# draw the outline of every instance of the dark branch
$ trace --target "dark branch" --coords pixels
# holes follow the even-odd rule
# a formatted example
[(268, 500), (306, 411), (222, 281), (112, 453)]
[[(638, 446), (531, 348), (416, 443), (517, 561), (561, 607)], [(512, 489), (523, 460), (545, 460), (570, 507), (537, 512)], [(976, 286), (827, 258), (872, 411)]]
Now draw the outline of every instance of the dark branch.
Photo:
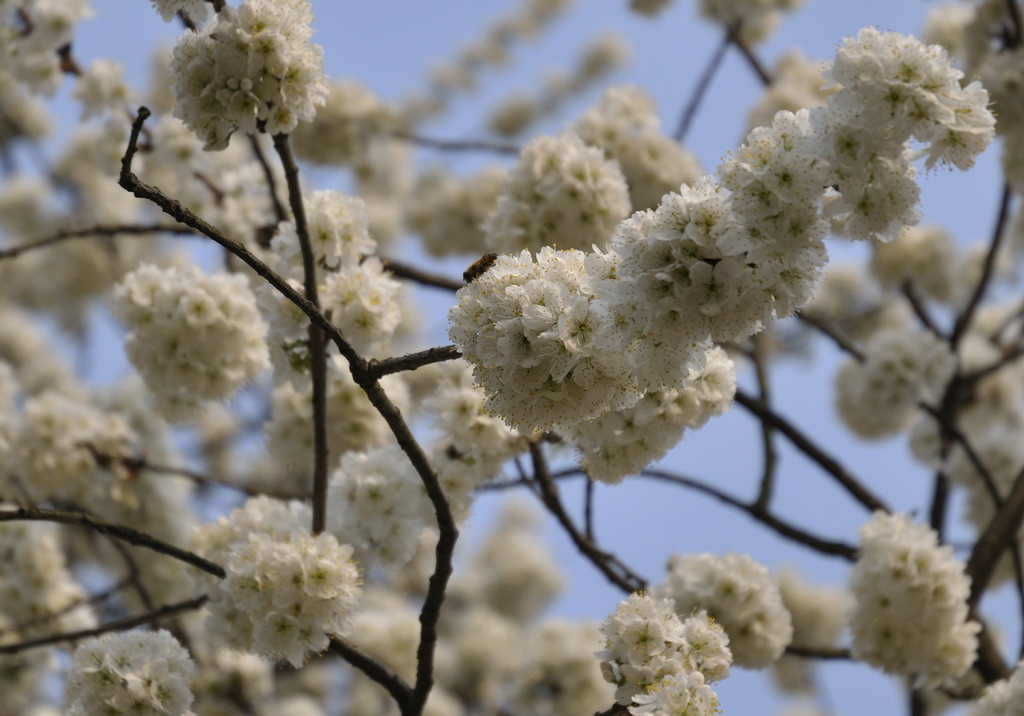
[(412, 688), (398, 675), (393, 672), (380, 662), (361, 651), (356, 647), (341, 637), (336, 635), (331, 637), (329, 649), (332, 653), (336, 654), (363, 673), (370, 679), (384, 688), (400, 706), (404, 710), (412, 694)]
[(507, 155), (518, 155), (520, 148), (515, 145), (483, 140), (443, 140), (425, 137), (408, 131), (395, 129), (390, 134), (396, 139), (408, 142), (417, 146), (444, 151), (461, 152), (481, 151)]
[(368, 371), (375, 379), (394, 373), (413, 370), (423, 366), (446, 361), (458, 359), (462, 356), (454, 345), (447, 345), (401, 356), (378, 360), (370, 359), (368, 366)]
[(116, 631), (123, 631), (154, 622), (184, 612), (199, 609), (207, 602), (208, 596), (204, 595), (199, 597), (165, 606), (144, 614), (108, 623), (95, 628), (60, 634), (51, 635), (21, 642), (0, 646), (0, 654), (12, 654), (34, 648), (72, 641), (77, 641)]
[(222, 567), (191, 552), (174, 546), (131, 527), (103, 522), (83, 513), (37, 508), (20, 508), (13, 510), (0, 510), (0, 522), (15, 521), (39, 521), (81, 526), (101, 534), (175, 558), (222, 579), (227, 575)]
[(113, 238), (119, 235), (132, 235), (158, 233), (172, 233), (186, 235), (195, 234), (194, 230), (181, 226), (143, 225), (102, 225), (79, 229), (65, 230), (47, 238), (10, 247), (0, 251), (0, 260), (13, 258), (27, 252), (55, 245), (71, 239), (86, 238)]
[[(326, 341), (322, 329), (311, 322), (308, 328), (312, 398), (314, 453), (314, 463), (312, 493), (312, 534), (318, 534), (326, 530), (328, 483), (328, 450), (326, 424), (327, 407), (326, 366)], [(316, 263), (309, 234), (297, 165), (293, 156), (287, 134), (278, 134), (273, 136), (273, 142), (282, 164), (288, 189), (289, 203), (295, 225), (302, 258), (305, 297), (319, 310)]]
[(689, 130), (698, 109), (714, 76), (722, 65), (725, 54), (729, 46), (734, 40), (732, 30), (727, 30), (724, 34), (698, 80), (683, 112), (676, 130), (673, 136), (676, 141), (682, 143)]
[(996, 222), (990, 242), (988, 251), (984, 260), (982, 274), (963, 310), (957, 318), (950, 339), (951, 350), (956, 351), (960, 341), (966, 331), (969, 327), (975, 312), (986, 292), (989, 284), (994, 274), (998, 254), (1001, 248), (1013, 193), (1009, 183), (1004, 183), (1003, 191)]
[(562, 503), (550, 472), (540, 444), (531, 442), (529, 447), (533, 465), (534, 477), (543, 503), (560, 524), (583, 555), (587, 557), (607, 579), (628, 594), (646, 589), (646, 581), (611, 554), (601, 550), (586, 536), (579, 531), (566, 511)]
[(769, 422), (792, 442), (797, 448), (834, 478), (845, 490), (867, 509), (871, 511), (882, 510), (888, 512), (888, 507), (839, 464), (837, 460), (829, 455), (802, 432), (781, 416), (766, 408), (741, 390), (737, 390), (734, 400), (762, 420)]
[(691, 478), (654, 469), (641, 471), (640, 476), (680, 485), (712, 497), (725, 504), (740, 510), (773, 530), (783, 537), (811, 548), (823, 554), (838, 556), (850, 561), (856, 560), (857, 552), (855, 547), (839, 542), (824, 539), (811, 534), (777, 517), (755, 504), (748, 504), (707, 484)]
[(457, 291), (465, 285), (462, 281), (435, 274), (389, 259), (381, 258), (383, 267), (397, 277), (411, 280), (422, 285), (453, 291)]

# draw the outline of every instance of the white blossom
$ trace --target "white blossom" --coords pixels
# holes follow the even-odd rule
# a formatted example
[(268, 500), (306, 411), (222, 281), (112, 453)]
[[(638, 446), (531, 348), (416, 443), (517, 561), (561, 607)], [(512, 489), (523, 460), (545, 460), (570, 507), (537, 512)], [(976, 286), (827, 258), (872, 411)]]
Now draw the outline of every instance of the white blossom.
[(850, 617), (854, 656), (889, 673), (912, 676), (919, 685), (937, 686), (962, 676), (975, 660), (979, 625), (968, 619), (967, 601), (971, 581), (949, 546), (939, 546), (935, 533), (925, 525), (914, 523), (907, 514), (887, 514), (878, 512), (861, 530), (860, 555), (851, 575), (851, 588), (855, 601)]
[(485, 240), (492, 250), (507, 253), (529, 249), (535, 252), (546, 246), (587, 250), (593, 245), (605, 246), (619, 222), (629, 214), (630, 206), (627, 186), (617, 163), (606, 158), (600, 149), (589, 147), (573, 132), (554, 137), (539, 137), (524, 147), (515, 166), (511, 170), (494, 209), (484, 223)]
[(500, 256), (492, 268), (457, 292), (458, 305), (451, 309), (449, 335), (473, 367), (475, 378), (485, 391), (488, 409), (522, 432), (575, 423), (610, 409), (623, 407), (636, 401), (639, 397), (629, 376), (626, 356), (605, 350), (600, 337), (606, 328), (594, 310), (582, 251), (557, 251), (545, 246), (534, 259), (526, 249), (517, 256)]
[(324, 103), (327, 87), (322, 65), (322, 48), (310, 43), (312, 12), (307, 0), (248, 0), (236, 8), (226, 6), (198, 32), (182, 35), (174, 48), (170, 71), (176, 79), (175, 90), (176, 97), (175, 114), (203, 140), (207, 149), (223, 150), (235, 131), (252, 134), (261, 129), (272, 135), (292, 131), (300, 120), (312, 120), (317, 106)]
[(907, 428), (916, 413), (919, 400), (936, 405), (948, 381), (952, 376), (957, 362), (945, 342), (926, 330), (902, 328), (882, 329), (870, 339), (864, 349), (864, 362), (849, 361), (840, 369), (835, 381), (837, 409), (845, 424), (862, 438), (878, 438)]
[(124, 278), (115, 290), (114, 310), (130, 329), (125, 341), (126, 352), (154, 396), (161, 411), (170, 419), (181, 419), (193, 414), (202, 401), (226, 398), (269, 366), (265, 337), (266, 327), (260, 316), (246, 278), (241, 275), (204, 275), (195, 267), (162, 269), (144, 264)]
[(612, 484), (620, 482), (626, 475), (635, 474), (651, 463), (658, 460), (680, 441), (686, 429), (699, 429), (713, 416), (722, 414), (730, 407), (735, 390), (735, 376), (733, 364), (724, 350), (716, 346), (707, 352), (707, 360), (703, 368), (692, 370), (680, 388), (670, 388), (646, 393), (635, 406), (617, 411), (612, 411), (590, 421), (585, 421), (570, 428), (569, 435), (579, 451), (581, 465), (590, 477)]
[[(605, 641), (605, 649), (597, 653), (605, 679), (617, 686), (616, 699), (620, 705), (648, 703), (645, 696), (656, 692), (663, 687), (672, 690), (678, 676), (700, 675), (700, 685), (727, 677), (732, 658), (726, 634), (704, 611), (697, 612), (683, 620), (678, 617), (673, 600), (640, 594), (632, 594), (618, 605), (615, 613), (606, 619), (601, 628)], [(635, 713), (648, 713), (642, 710)]]
[(633, 210), (654, 208), (664, 195), (676, 189), (681, 183), (691, 184), (699, 179), (701, 172), (696, 158), (676, 141), (662, 133), (653, 100), (639, 87), (630, 85), (612, 87), (606, 90), (599, 103), (590, 109), (572, 125), (572, 129), (587, 143), (601, 148), (609, 158), (617, 161), (628, 185)]
[(434, 521), (434, 514), (420, 477), (397, 444), (342, 455), (337, 469), (331, 474), (328, 502), (329, 521), (328, 528), (339, 540), (352, 546), (356, 560), (367, 568), (376, 563), (388, 568), (400, 567), (412, 558), (420, 532)]
[(67, 705), (65, 713), (77, 716), (112, 713), (150, 714), (172, 716), (188, 716), (193, 699), (190, 686), (194, 665), (187, 652), (171, 634), (163, 630), (148, 632), (138, 630), (106, 635), (86, 641), (74, 651), (65, 696)]
[(332, 534), (322, 533), (314, 537), (302, 528), (281, 537), (257, 533), (234, 543), (227, 554), (226, 577), (215, 584), (210, 600), (211, 623), (229, 646), (252, 651), (271, 659), (288, 661), (295, 668), (302, 666), (308, 655), (321, 652), (327, 648), (330, 634), (345, 633), (349, 617), (361, 595), (361, 575), (352, 558), (352, 547), (339, 543)]
[(684, 615), (698, 609), (704, 610), (726, 631), (735, 664), (747, 668), (763, 668), (779, 658), (792, 639), (793, 628), (790, 614), (784, 605), (777, 586), (772, 580), (767, 569), (746, 555), (730, 553), (720, 557), (708, 553), (670, 557), (666, 581), (651, 590), (654, 597), (674, 599), (677, 614)]

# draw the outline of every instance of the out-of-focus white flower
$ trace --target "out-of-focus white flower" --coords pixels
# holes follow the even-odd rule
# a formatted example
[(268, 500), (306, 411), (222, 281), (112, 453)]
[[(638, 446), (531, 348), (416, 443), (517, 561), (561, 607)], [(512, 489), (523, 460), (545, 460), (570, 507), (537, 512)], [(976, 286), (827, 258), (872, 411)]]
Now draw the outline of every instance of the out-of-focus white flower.
[(925, 525), (914, 523), (907, 514), (887, 514), (879, 512), (861, 530), (860, 555), (851, 575), (851, 588), (855, 601), (850, 617), (854, 656), (889, 673), (913, 676), (919, 685), (935, 686), (950, 682), (964, 674), (975, 660), (980, 626), (968, 617), (967, 601), (971, 581), (949, 546), (939, 546), (935, 533)]

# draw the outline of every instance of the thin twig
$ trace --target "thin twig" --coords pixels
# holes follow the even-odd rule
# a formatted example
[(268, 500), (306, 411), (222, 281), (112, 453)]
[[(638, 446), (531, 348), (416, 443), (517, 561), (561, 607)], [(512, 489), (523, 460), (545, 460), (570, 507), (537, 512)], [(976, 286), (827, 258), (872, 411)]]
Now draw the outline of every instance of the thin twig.
[(34, 648), (66, 642), (76, 641), (101, 635), (110, 632), (127, 630), (185, 612), (201, 608), (209, 600), (207, 595), (194, 598), (168, 605), (144, 614), (112, 622), (93, 628), (60, 634), (56, 634), (6, 645), (0, 646), (0, 654), (12, 654)]
[(789, 655), (821, 660), (852, 660), (853, 656), (849, 649), (845, 648), (823, 647), (818, 647), (795, 644), (791, 644), (786, 647), (785, 652)]
[(939, 328), (928, 312), (917, 293), (911, 281), (903, 281), (901, 288), (901, 293), (907, 300), (916, 316), (923, 326), (935, 336), (941, 340), (946, 341), (948, 338)]
[(594, 502), (594, 481), (591, 479), (586, 479), (584, 487), (584, 535), (592, 542), (596, 542), (594, 528), (594, 518), (593, 514)]
[(798, 311), (793, 315), (800, 321), (814, 328), (824, 335), (831, 339), (839, 348), (859, 362), (864, 362), (866, 358), (865, 354), (826, 322), (804, 311)]
[(431, 364), (458, 359), (461, 355), (453, 344), (429, 349), (400, 356), (383, 359), (370, 359), (368, 366), (368, 372), (376, 378), (399, 372), (410, 371)]
[(186, 235), (195, 234), (193, 229), (182, 226), (142, 225), (125, 224), (127, 225), (100, 225), (86, 228), (61, 231), (52, 236), (39, 240), (13, 246), (0, 251), (0, 260), (14, 258), (24, 253), (58, 244), (71, 239), (86, 238), (110, 238), (127, 234), (131, 235), (157, 233), (172, 233)]
[[(753, 506), (761, 510), (766, 510), (770, 503), (773, 492), (778, 459), (775, 443), (774, 429), (768, 421), (760, 420), (763, 463), (763, 467), (758, 496)], [(754, 364), (758, 387), (760, 404), (767, 409), (771, 409), (771, 392), (769, 378), (765, 363), (764, 333), (759, 333), (752, 337), (753, 347), (750, 357)]]
[(444, 140), (426, 137), (405, 130), (395, 129), (389, 134), (396, 139), (408, 142), (417, 146), (444, 151), (461, 152), (481, 151), (507, 155), (518, 155), (521, 148), (515, 145), (484, 140)]
[(587, 557), (608, 580), (627, 593), (639, 591), (646, 589), (646, 581), (614, 556), (601, 550), (586, 536), (579, 531), (566, 511), (562, 503), (548, 467), (541, 445), (531, 441), (529, 447), (533, 465), (534, 480), (539, 488), (541, 498), (543, 503), (560, 524), (583, 555)]
[(889, 508), (832, 457), (786, 419), (763, 406), (749, 395), (738, 389), (734, 400), (763, 421), (768, 421), (784, 435), (802, 452), (826, 471), (851, 495), (868, 510), (873, 511), (880, 510), (888, 512)]
[(641, 471), (640, 476), (683, 486), (714, 498), (722, 503), (740, 510), (775, 531), (780, 536), (808, 547), (826, 555), (842, 557), (850, 562), (857, 558), (857, 549), (851, 545), (818, 537), (775, 516), (754, 504), (749, 504), (730, 495), (706, 483), (687, 477), (656, 469), (649, 469)]
[(751, 68), (765, 87), (771, 86), (774, 80), (771, 74), (766, 68), (747, 43), (741, 38), (737, 32), (732, 39), (732, 44), (737, 47)]
[(142, 603), (143, 608), (149, 611), (155, 610), (155, 605), (149, 591), (142, 582), (141, 575), (138, 565), (131, 552), (126, 545), (117, 539), (111, 539), (111, 543), (118, 552), (122, 558), (128, 571), (128, 579), (130, 584), (138, 595)]
[(971, 579), (971, 591), (968, 604), (975, 605), (979, 601), (991, 578), (999, 558), (1011, 543), (1015, 543), (1024, 515), (1024, 470), (1020, 470), (1009, 493), (987, 526), (979, 536), (967, 564), (966, 570)]
[(464, 282), (444, 276), (428, 272), (406, 264), (389, 259), (381, 258), (383, 268), (399, 278), (406, 278), (422, 285), (452, 291), (456, 291), (465, 286)]
[(172, 557), (220, 578), (224, 578), (226, 574), (222, 567), (196, 554), (165, 542), (131, 527), (104, 522), (84, 513), (38, 508), (18, 508), (13, 510), (6, 509), (0, 510), (0, 522), (15, 521), (39, 521), (81, 526), (102, 534)]
[(412, 694), (412, 689), (402, 678), (387, 667), (372, 657), (366, 654), (340, 636), (335, 635), (330, 638), (330, 651), (340, 657), (359, 670), (376, 683), (383, 687), (401, 707), (408, 702)]
[(682, 114), (678, 125), (673, 137), (677, 142), (682, 143), (689, 130), (698, 109), (714, 76), (722, 65), (725, 54), (729, 46), (733, 41), (733, 31), (730, 29), (725, 32), (697, 82)]
[(999, 252), (1001, 248), (1013, 193), (1009, 183), (1004, 183), (1003, 191), (996, 222), (990, 242), (988, 251), (984, 260), (982, 274), (962, 312), (957, 317), (950, 339), (950, 347), (955, 352), (961, 339), (969, 327), (975, 312), (986, 292), (994, 273)]
[[(312, 533), (316, 535), (326, 530), (328, 483), (328, 449), (326, 425), (327, 408), (326, 365), (326, 343), (323, 331), (311, 322), (308, 327), (312, 397), (314, 460), (312, 492)], [(289, 203), (302, 256), (304, 289), (306, 297), (314, 307), (319, 308), (316, 266), (306, 218), (297, 165), (293, 156), (287, 134), (275, 134), (272, 139), (284, 170), (288, 191)]]
[(277, 191), (275, 179), (273, 171), (260, 145), (258, 136), (254, 134), (249, 135), (251, 149), (262, 169), (268, 188), (268, 190), (274, 210), (275, 217), (278, 223), (287, 221), (288, 215), (281, 201)]

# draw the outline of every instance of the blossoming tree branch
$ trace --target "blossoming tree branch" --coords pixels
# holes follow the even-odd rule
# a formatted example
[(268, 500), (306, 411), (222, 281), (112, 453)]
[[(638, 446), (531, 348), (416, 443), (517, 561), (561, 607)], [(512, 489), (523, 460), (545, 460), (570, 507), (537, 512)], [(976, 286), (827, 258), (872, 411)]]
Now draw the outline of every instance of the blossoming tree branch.
[[(911, 716), (963, 702), (972, 716), (1024, 713), (1024, 671), (1011, 636), (1024, 629), (1024, 300), (1016, 272), (1024, 246), (1024, 213), (1012, 211), (1024, 183), (1024, 12), (1017, 0), (965, 0), (931, 8), (922, 38), (854, 27), (822, 64), (789, 52), (772, 67), (759, 50), (797, 0), (699, 0), (698, 11), (722, 37), (669, 135), (645, 89), (609, 81), (627, 51), (613, 35), (595, 38), (569, 70), (492, 108), (485, 138), (441, 139), (424, 130), (484, 76), (571, 11), (571, 0), (523, 0), (433, 74), (422, 93), (389, 104), (355, 79), (327, 78), (310, 0), (151, 0), (153, 19), (172, 23), (179, 35), (145, 89), (130, 86), (117, 59), (79, 56), (75, 29), (92, 12), (87, 0), (0, 1), (0, 271), (0, 695), (0, 714), (383, 714), (444, 716), (617, 714), (673, 716), (742, 712), (718, 694), (737, 670), (772, 670), (778, 688), (818, 714), (832, 713), (814, 671), (821, 662), (850, 659), (900, 679)], [(845, 586), (816, 585), (794, 571), (772, 572), (751, 553), (693, 553), (682, 531), (662, 546), (663, 572), (646, 575), (596, 532), (594, 490), (625, 491), (642, 479), (663, 482), (666, 499), (711, 499), (798, 548), (845, 564)], [(849, 432), (865, 441), (900, 438), (930, 477), (928, 499), (909, 512), (848, 468), (834, 448), (772, 401), (771, 369), (815, 340), (838, 347), (834, 408)], [(943, 227), (922, 223), (921, 175), (941, 170), (968, 171), (984, 151), (1001, 152), (1004, 186), (988, 243), (965, 252)], [(684, 438), (729, 411), (746, 411), (759, 425), (763, 471), (750, 501), (718, 482), (678, 473), (663, 458)], [(683, 143), (727, 54), (739, 57), (763, 88), (745, 139), (705, 169)], [(862, 515), (859, 532), (829, 536), (786, 516), (777, 503), (781, 443), (802, 454)], [(547, 512), (587, 565), (620, 592), (601, 623), (546, 617), (565, 573), (538, 536), (536, 511)], [(119, 322), (130, 377), (105, 387), (52, 343), (87, 345), (98, 314)], [(482, 492), (520, 491), (487, 536), (469, 545), (459, 535)], [(68, 85), (82, 121), (61, 146), (49, 140), (48, 99)], [(418, 148), (444, 155), (486, 155), (495, 161), (468, 177), (418, 162)], [(417, 302), (425, 290), (448, 301), (447, 338), (429, 334)], [(864, 244), (866, 265), (829, 265), (829, 243)], [(1017, 609), (988, 614), (983, 597), (1010, 583)], [(656, 20), (672, 0), (631, 0), (630, 11)], [(960, 499), (970, 543), (949, 539)], [(567, 484), (584, 484), (582, 511), (565, 498)], [(347, 190), (329, 189), (331, 172), (347, 172)]]

